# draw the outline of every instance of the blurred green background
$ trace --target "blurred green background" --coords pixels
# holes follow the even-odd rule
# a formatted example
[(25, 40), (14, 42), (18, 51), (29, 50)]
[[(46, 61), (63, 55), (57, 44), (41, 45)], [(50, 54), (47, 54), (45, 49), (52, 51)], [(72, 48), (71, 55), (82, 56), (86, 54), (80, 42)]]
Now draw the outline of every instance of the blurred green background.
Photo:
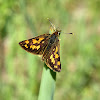
[[(53, 23), (63, 31), (60, 37), (61, 41), (60, 42), (60, 52), (61, 58), (62, 68), (61, 72), (57, 74), (56, 88), (54, 96), (54, 100), (100, 100), (100, 0), (0, 0), (0, 100), (37, 100), (38, 96), (41, 79), (43, 64), (42, 60), (38, 56), (30, 54), (22, 49), (18, 44), (20, 41), (34, 37), (41, 34), (48, 33), (50, 26), (50, 24), (46, 18), (50, 18), (51, 22)], [(74, 35), (63, 34), (65, 33), (70, 33), (71, 31)]]

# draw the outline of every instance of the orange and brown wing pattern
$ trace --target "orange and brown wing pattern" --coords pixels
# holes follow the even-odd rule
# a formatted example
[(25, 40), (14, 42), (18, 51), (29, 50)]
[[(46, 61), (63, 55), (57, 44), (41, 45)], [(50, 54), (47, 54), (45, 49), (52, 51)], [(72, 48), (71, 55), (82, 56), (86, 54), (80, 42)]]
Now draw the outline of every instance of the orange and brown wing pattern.
[[(58, 40), (51, 46), (50, 50), (46, 49), (43, 55), (43, 58), (47, 66), (51, 69), (56, 72), (56, 71), (59, 72), (61, 71), (61, 67), (60, 56), (60, 51), (59, 53), (60, 47), (59, 49), (60, 45), (59, 40)], [(49, 46), (49, 45), (48, 44), (48, 46)]]
[(37, 37), (26, 40), (19, 42), (19, 45), (25, 50), (31, 53), (36, 54), (42, 55), (46, 46), (47, 46), (49, 41), (48, 42), (50, 34), (42, 34), (44, 35), (37, 36)]

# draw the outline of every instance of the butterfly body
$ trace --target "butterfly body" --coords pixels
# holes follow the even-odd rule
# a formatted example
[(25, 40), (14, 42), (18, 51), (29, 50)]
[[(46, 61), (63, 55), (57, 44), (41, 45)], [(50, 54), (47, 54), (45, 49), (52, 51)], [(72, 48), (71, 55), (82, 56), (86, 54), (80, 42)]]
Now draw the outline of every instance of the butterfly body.
[(56, 30), (56, 31), (53, 32), (53, 34), (45, 34), (38, 36), (37, 37), (26, 40), (19, 42), (19, 44), (22, 48), (28, 52), (39, 55), (42, 55), (42, 59), (50, 69), (56, 72), (60, 72), (61, 70), (60, 54), (60, 49), (59, 36), (61, 31)]

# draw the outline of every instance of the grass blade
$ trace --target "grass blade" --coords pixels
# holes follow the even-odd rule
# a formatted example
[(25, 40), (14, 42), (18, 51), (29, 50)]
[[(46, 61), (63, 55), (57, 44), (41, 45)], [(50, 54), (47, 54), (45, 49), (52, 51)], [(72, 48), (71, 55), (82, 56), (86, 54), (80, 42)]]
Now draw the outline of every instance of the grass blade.
[(56, 79), (56, 72), (54, 72), (51, 70), (44, 64), (44, 66), (43, 70), (41, 83), (40, 88), (38, 100), (53, 100), (54, 93), (55, 89)]

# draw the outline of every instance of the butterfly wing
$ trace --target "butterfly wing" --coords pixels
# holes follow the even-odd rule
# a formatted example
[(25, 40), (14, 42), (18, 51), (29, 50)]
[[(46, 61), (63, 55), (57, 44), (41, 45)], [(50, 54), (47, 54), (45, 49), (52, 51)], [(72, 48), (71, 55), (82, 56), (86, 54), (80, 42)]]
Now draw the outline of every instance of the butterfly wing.
[(35, 54), (37, 54), (42, 55), (46, 46), (47, 46), (49, 41), (48, 42), (50, 34), (44, 34), (39, 36), (38, 36), (34, 38), (26, 40), (19, 42), (19, 44), (22, 48), (28, 52)]
[[(52, 45), (51, 47), (49, 43), (43, 55), (43, 57), (42, 57), (46, 64), (49, 68), (56, 72), (60, 72), (61, 71), (61, 67), (60, 56), (60, 50), (59, 52), (60, 48), (60, 45), (59, 40), (60, 39), (56, 40), (56, 42), (52, 44)], [(49, 49), (47, 48), (50, 47)]]

